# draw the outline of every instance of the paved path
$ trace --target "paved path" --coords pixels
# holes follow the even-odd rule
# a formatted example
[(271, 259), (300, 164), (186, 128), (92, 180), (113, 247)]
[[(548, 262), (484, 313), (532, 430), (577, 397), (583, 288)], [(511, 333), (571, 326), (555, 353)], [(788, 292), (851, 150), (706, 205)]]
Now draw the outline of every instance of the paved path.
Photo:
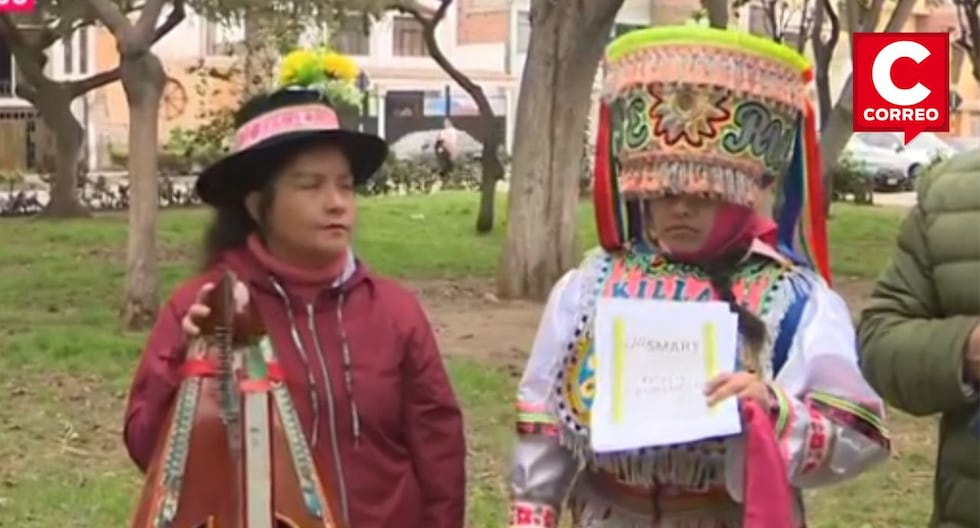
[(874, 200), (875, 205), (892, 206), (897, 206), (907, 208), (915, 207), (916, 201), (916, 192), (900, 192), (898, 193), (875, 193)]

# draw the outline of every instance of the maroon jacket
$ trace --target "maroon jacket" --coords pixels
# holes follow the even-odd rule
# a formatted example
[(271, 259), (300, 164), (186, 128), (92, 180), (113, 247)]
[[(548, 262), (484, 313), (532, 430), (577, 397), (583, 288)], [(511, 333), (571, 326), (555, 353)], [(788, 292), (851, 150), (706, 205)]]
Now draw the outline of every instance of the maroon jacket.
[[(342, 286), (295, 284), (273, 275), (252, 252), (245, 248), (227, 253), (219, 267), (229, 266), (246, 283), (266, 324), (308, 441), (313, 443), (313, 422), (318, 424), (313, 456), (324, 475), (338, 472), (333, 444), (337, 445), (352, 528), (462, 528), (464, 524), (465, 480), (465, 450), (462, 418), (428, 319), (413, 294), (392, 280), (373, 275), (361, 264), (351, 263)], [(185, 354), (180, 321), (203, 284), (218, 278), (217, 269), (182, 284), (163, 308), (149, 338), (131, 388), (123, 436), (131, 457), (145, 472), (167, 413), (179, 382), (178, 368)], [(351, 376), (345, 381), (343, 342), (346, 338)], [(332, 394), (334, 419), (331, 425), (327, 386)], [(313, 401), (317, 401), (319, 420), (314, 420)], [(355, 442), (355, 407), (358, 420)], [(291, 319), (286, 305), (293, 307)]]

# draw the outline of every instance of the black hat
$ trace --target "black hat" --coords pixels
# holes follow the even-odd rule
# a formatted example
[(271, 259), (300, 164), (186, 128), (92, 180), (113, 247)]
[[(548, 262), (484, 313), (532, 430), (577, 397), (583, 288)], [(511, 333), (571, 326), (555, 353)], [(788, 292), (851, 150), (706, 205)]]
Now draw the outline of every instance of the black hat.
[(284, 149), (291, 149), (300, 145), (325, 143), (339, 146), (347, 156), (357, 185), (365, 183), (384, 163), (388, 150), (386, 142), (378, 136), (342, 129), (339, 115), (321, 92), (307, 89), (288, 88), (255, 97), (244, 104), (233, 118), (236, 130), (232, 152), (203, 171), (196, 182), (196, 191), (205, 203), (217, 206), (241, 202), (248, 193), (259, 188), (273, 174), (255, 174), (257, 167), (264, 167), (264, 161), (273, 158)]

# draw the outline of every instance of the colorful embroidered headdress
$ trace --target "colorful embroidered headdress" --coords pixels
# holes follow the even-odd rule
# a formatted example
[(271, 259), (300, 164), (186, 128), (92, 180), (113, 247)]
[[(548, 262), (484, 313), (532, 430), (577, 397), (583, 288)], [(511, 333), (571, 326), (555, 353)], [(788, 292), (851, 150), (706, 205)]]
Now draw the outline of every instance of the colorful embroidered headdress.
[(801, 263), (810, 265), (830, 280), (826, 228), (815, 113), (806, 91), (813, 71), (806, 59), (794, 50), (766, 39), (733, 31), (685, 26), (653, 28), (631, 32), (613, 41), (606, 50), (606, 70), (598, 128), (594, 195), (600, 242), (606, 250), (615, 251), (643, 238), (641, 205), (644, 200), (670, 194), (699, 194), (751, 207), (757, 207), (766, 193), (779, 193), (781, 200), (778, 235), (779, 249)]

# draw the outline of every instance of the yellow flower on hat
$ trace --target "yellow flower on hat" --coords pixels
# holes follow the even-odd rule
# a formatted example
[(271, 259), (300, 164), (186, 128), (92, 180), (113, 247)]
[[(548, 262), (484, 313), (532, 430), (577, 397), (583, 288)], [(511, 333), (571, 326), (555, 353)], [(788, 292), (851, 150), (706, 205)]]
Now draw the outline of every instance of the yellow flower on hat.
[(318, 58), (314, 52), (304, 49), (299, 49), (291, 52), (284, 57), (281, 64), (279, 78), (280, 84), (286, 86), (291, 85), (308, 86), (322, 79), (322, 72)]
[(327, 51), (321, 58), (321, 67), (328, 77), (341, 80), (352, 81), (359, 75), (359, 69), (357, 65), (350, 57), (331, 51)]

